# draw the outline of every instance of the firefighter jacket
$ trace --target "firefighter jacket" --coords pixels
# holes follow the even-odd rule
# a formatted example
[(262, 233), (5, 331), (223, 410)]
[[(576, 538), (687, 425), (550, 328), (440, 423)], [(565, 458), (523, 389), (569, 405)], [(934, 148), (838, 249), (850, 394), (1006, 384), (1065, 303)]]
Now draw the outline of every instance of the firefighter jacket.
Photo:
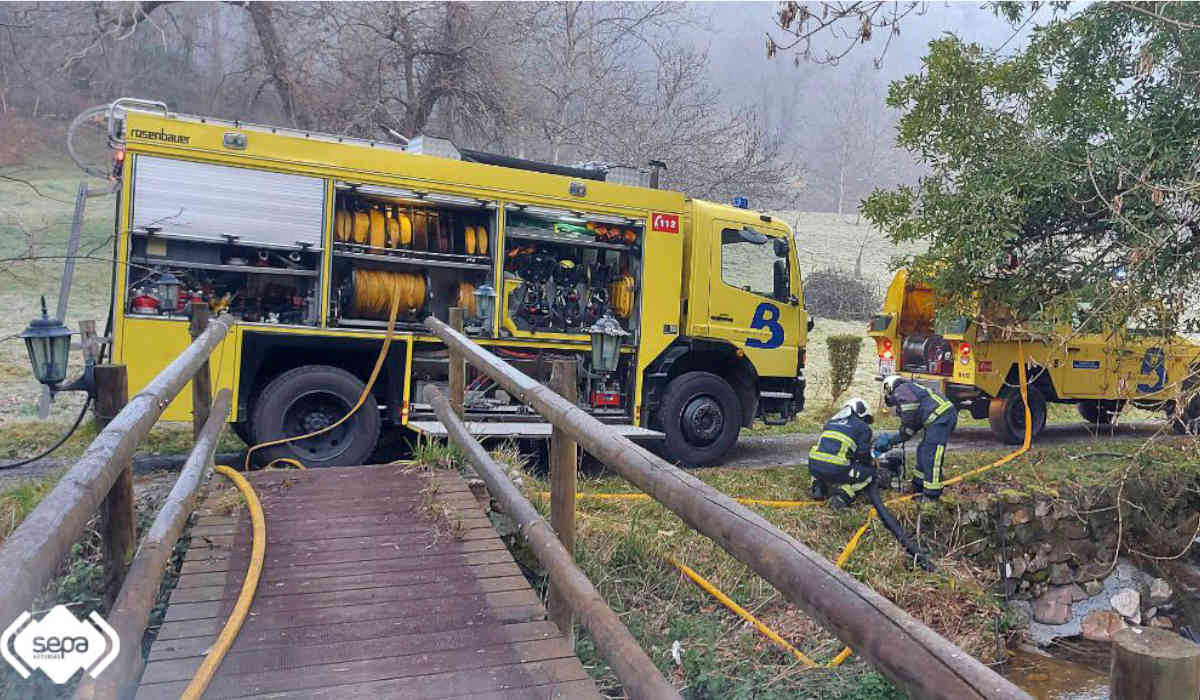
[(809, 461), (815, 460), (847, 469), (852, 466), (867, 469), (872, 468), (871, 450), (872, 431), (868, 424), (858, 417), (847, 411), (836, 415), (826, 423), (818, 440), (809, 452)]
[(893, 390), (892, 401), (901, 423), (896, 442), (905, 442), (922, 429), (938, 420), (955, 409), (952, 403), (936, 392), (922, 385), (910, 381), (901, 383)]

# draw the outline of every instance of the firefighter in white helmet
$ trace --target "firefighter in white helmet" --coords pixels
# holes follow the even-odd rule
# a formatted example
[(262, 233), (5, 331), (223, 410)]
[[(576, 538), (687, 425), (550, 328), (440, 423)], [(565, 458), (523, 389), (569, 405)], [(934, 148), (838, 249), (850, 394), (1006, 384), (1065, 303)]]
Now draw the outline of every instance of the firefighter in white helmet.
[(875, 469), (871, 453), (873, 416), (869, 406), (862, 398), (852, 398), (826, 423), (820, 436), (809, 452), (808, 465), (812, 480), (812, 497), (818, 500), (829, 499), (832, 506), (836, 509), (844, 508), (852, 503), (858, 493), (867, 487), (875, 477)]

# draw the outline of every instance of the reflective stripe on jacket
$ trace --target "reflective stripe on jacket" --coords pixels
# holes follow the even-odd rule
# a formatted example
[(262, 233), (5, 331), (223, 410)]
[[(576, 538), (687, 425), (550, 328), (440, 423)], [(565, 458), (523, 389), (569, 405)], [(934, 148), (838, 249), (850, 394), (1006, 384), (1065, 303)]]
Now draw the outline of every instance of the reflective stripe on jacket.
[(862, 466), (871, 466), (870, 451), (872, 433), (871, 428), (858, 417), (852, 415), (845, 418), (830, 420), (824, 427), (820, 436), (809, 452), (809, 459), (847, 467), (856, 464)]

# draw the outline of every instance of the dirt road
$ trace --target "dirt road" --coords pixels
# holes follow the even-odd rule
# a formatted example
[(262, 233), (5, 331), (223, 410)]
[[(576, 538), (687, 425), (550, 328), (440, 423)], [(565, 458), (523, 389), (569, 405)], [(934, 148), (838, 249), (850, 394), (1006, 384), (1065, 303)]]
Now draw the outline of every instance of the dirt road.
[[(817, 437), (817, 433), (798, 433), (785, 435), (763, 436), (742, 436), (728, 458), (719, 466), (741, 468), (766, 468), (802, 465), (806, 463), (807, 453)], [(1034, 447), (1078, 445), (1082, 451), (1101, 445), (1144, 440), (1160, 432), (1171, 435), (1169, 428), (1161, 421), (1124, 424), (1098, 431), (1084, 423), (1048, 425), (1034, 443)], [(958, 427), (949, 444), (949, 450), (998, 451), (1009, 447), (996, 440), (986, 426), (967, 425)], [(914, 448), (920, 436), (912, 441)]]

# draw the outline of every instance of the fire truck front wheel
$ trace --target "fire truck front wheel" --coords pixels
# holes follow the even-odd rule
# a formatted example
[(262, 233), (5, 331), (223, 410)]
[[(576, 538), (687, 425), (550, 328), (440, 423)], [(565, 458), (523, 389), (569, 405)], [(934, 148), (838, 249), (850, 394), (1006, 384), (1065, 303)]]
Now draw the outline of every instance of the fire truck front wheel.
[[(1005, 389), (1000, 398), (992, 399), (989, 408), (989, 421), (991, 430), (996, 437), (1007, 444), (1015, 445), (1023, 443), (1025, 432), (1025, 408), (1019, 390)], [(1045, 426), (1047, 415), (1047, 405), (1044, 395), (1034, 385), (1027, 388), (1029, 403), (1029, 408), (1032, 421), (1031, 430), (1032, 438), (1036, 438)]]
[(686, 467), (697, 467), (710, 465), (725, 455), (736, 442), (742, 422), (742, 409), (736, 394), (728, 382), (719, 376), (708, 372), (692, 371), (679, 375), (667, 385), (659, 415), (660, 423), (665, 434), (665, 447), (670, 458)]
[[(341, 368), (319, 365), (308, 365), (289, 370), (270, 381), (255, 402), (251, 425), (253, 436), (260, 443), (311, 433), (337, 422), (356, 404), (364, 389), (364, 384), (358, 377)], [(374, 450), (380, 434), (381, 421), (376, 401), (369, 395), (362, 407), (349, 419), (332, 429), (314, 437), (264, 448), (255, 453), (260, 463), (264, 464), (281, 457), (299, 460), (308, 468), (365, 464)]]

